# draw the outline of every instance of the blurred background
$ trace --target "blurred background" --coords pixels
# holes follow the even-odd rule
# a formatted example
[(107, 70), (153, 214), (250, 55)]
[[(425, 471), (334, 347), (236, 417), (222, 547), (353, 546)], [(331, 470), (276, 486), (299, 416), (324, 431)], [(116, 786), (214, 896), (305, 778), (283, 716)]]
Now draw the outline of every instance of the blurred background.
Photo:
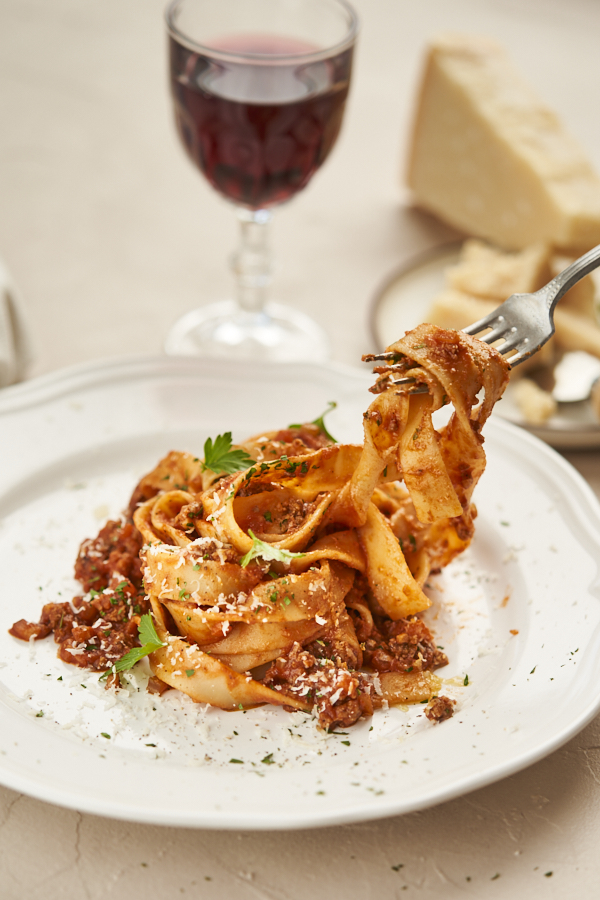
[[(169, 102), (162, 0), (52, 0), (0, 0), (0, 253), (18, 286), (31, 325), (35, 354), (32, 376), (90, 358), (135, 353), (160, 353), (168, 329), (180, 315), (199, 304), (229, 297), (231, 284), (227, 261), (238, 238), (234, 213), (187, 160), (176, 136)], [(362, 22), (350, 97), (341, 137), (331, 156), (303, 193), (275, 213), (272, 240), (277, 266), (271, 297), (302, 309), (323, 325), (333, 340), (333, 359), (358, 365), (361, 354), (374, 348), (368, 323), (372, 297), (389, 272), (416, 253), (449, 237), (451, 232), (430, 217), (407, 208), (402, 181), (403, 157), (425, 43), (430, 35), (444, 29), (487, 34), (503, 42), (523, 74), (561, 118), (600, 170), (600, 119), (597, 115), (597, 81), (589, 67), (598, 55), (600, 7), (596, 0), (530, 0), (526, 5), (513, 0), (355, 0)]]

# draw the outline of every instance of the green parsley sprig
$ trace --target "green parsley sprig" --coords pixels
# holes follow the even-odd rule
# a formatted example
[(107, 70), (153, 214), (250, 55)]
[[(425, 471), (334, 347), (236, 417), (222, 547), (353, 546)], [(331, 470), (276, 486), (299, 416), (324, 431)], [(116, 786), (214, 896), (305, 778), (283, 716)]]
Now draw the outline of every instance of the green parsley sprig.
[(232, 435), (230, 431), (216, 437), (214, 441), (209, 437), (204, 444), (204, 460), (201, 465), (203, 471), (209, 470), (216, 474), (229, 474), (246, 469), (253, 461), (252, 457), (245, 451), (241, 449), (232, 449)]
[(259, 556), (263, 559), (269, 561), (278, 561), (287, 564), (293, 559), (305, 556), (307, 554), (288, 551), (272, 546), (272, 545), (257, 538), (253, 532), (249, 528), (248, 533), (253, 540), (253, 544), (249, 551), (244, 555), (240, 561), (240, 566), (245, 567), (254, 559)]
[[(326, 427), (324, 422), (324, 418), (331, 410), (335, 409), (338, 405), (336, 401), (328, 401), (328, 407), (317, 419), (313, 420), (310, 424), (316, 425), (319, 429), (328, 439), (334, 443), (338, 443), (336, 439), (331, 434)], [(292, 424), (288, 426), (291, 429), (297, 429), (301, 428), (301, 424)]]
[(102, 678), (107, 677), (111, 673), (116, 673), (126, 671), (130, 669), (143, 658), (162, 647), (167, 646), (159, 638), (155, 628), (150, 614), (144, 614), (141, 618), (138, 628), (138, 634), (142, 646), (133, 648), (129, 651), (120, 659), (115, 662)]

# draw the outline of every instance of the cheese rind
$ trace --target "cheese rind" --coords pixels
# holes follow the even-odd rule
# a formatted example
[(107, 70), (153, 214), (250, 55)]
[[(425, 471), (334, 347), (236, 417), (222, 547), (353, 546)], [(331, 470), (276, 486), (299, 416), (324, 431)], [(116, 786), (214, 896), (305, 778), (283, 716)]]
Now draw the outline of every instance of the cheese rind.
[(600, 180), (578, 144), (564, 129), (554, 112), (547, 108), (511, 64), (503, 49), (487, 39), (460, 35), (444, 35), (434, 41), (430, 47), (420, 91), (409, 155), (407, 182), (418, 205), (428, 209), (453, 226), (509, 249), (522, 249), (534, 243), (542, 242), (579, 252), (600, 243)]

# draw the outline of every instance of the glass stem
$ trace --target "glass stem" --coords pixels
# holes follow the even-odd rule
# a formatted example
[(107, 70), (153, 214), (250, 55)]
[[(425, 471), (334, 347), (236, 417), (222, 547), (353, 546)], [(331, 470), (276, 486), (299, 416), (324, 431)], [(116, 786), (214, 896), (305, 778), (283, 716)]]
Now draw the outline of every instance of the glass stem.
[(236, 212), (240, 226), (240, 241), (237, 249), (231, 259), (231, 267), (234, 274), (236, 286), (236, 300), (242, 310), (251, 313), (260, 313), (264, 309), (267, 291), (272, 279), (272, 261), (268, 239), (269, 225), (272, 218), (272, 211), (264, 209), (254, 211), (239, 207)]

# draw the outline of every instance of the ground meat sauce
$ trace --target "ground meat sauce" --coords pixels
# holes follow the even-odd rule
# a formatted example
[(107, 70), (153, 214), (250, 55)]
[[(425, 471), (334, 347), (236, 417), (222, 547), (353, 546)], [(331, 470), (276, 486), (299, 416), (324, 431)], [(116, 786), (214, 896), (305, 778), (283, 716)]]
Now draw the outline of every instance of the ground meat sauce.
[(431, 700), (425, 709), (425, 714), (428, 719), (435, 722), (441, 722), (453, 716), (454, 712), (454, 708), (456, 701), (442, 695)]
[(423, 671), (435, 669), (448, 664), (448, 657), (436, 647), (433, 636), (423, 621), (415, 617), (394, 621), (380, 619), (376, 617), (370, 634), (363, 643), (363, 660), (365, 666), (379, 673)]
[(307, 423), (294, 427), (290, 427), (281, 430), (273, 436), (266, 438), (264, 443), (260, 445), (260, 455), (257, 461), (262, 462), (268, 460), (278, 459), (284, 457), (291, 458), (305, 455), (315, 450), (328, 446), (333, 443), (318, 426), (312, 423)]
[(96, 538), (85, 540), (81, 545), (75, 566), (75, 576), (81, 583), (86, 596), (76, 596), (72, 602), (45, 604), (38, 624), (20, 620), (10, 628), (10, 634), (22, 640), (41, 639), (53, 632), (55, 641), (59, 646), (58, 657), (65, 662), (96, 671), (105, 671), (133, 647), (139, 646), (138, 627), (142, 615), (149, 611), (149, 604), (143, 590), (139, 553), (142, 543), (140, 534), (130, 522), (110, 521), (101, 530)]
[[(306, 423), (297, 428), (290, 428), (280, 430), (273, 440), (288, 444), (297, 444), (297, 448), (300, 452), (295, 455), (301, 455), (307, 449), (311, 451), (320, 449), (327, 446), (331, 445), (331, 441), (323, 431), (316, 425), (312, 423)], [(289, 457), (295, 454), (289, 453)]]
[(75, 576), (87, 593), (91, 590), (100, 591), (108, 587), (112, 573), (118, 573), (128, 580), (139, 590), (142, 586), (142, 574), (139, 554), (142, 544), (142, 537), (132, 522), (109, 521), (101, 530), (96, 538), (84, 540), (81, 544), (75, 566)]
[(330, 731), (337, 727), (349, 727), (363, 716), (373, 715), (373, 686), (370, 680), (362, 673), (349, 670), (342, 666), (337, 666), (330, 660), (317, 658), (296, 643), (287, 655), (276, 660), (265, 674), (263, 683), (274, 689), (290, 696), (295, 696), (306, 700), (313, 705), (321, 727)]

